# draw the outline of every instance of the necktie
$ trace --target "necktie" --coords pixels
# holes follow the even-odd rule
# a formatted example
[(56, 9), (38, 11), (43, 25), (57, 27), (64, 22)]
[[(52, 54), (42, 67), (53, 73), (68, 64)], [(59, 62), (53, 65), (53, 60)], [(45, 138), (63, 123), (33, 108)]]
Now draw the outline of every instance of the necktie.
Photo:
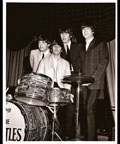
[(40, 64), (41, 60), (44, 58), (44, 52), (42, 55), (42, 59), (40, 59), (40, 60), (38, 64), (36, 72), (37, 72)]
[(70, 60), (70, 51), (68, 45), (66, 46), (67, 48), (67, 58), (69, 62)]
[(42, 59), (44, 58), (44, 54), (43, 52)]

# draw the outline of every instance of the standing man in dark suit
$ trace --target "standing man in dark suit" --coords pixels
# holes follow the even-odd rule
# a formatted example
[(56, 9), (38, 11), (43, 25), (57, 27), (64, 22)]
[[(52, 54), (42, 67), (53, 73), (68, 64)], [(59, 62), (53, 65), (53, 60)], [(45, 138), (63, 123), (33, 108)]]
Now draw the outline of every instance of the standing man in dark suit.
[(91, 23), (85, 23), (81, 25), (82, 33), (82, 34), (85, 39), (85, 45), (81, 51), (82, 63), (81, 72), (86, 75), (89, 76), (93, 77), (95, 80), (93, 84), (84, 84), (85, 88), (85, 89), (82, 93), (82, 100), (84, 111), (85, 116), (86, 114), (86, 123), (85, 128), (84, 126), (86, 140), (91, 141), (97, 140), (97, 133), (95, 117), (96, 103), (97, 100), (101, 92), (104, 88), (104, 79), (106, 70), (108, 63), (109, 57), (108, 48), (106, 43), (102, 41), (98, 41), (94, 36), (95, 29), (95, 25)]
[[(66, 28), (64, 27), (59, 29), (59, 33), (61, 40), (63, 44), (62, 43), (62, 48), (63, 48), (61, 53), (61, 57), (68, 61), (70, 64), (71, 73), (77, 73), (79, 70), (80, 53), (80, 49), (81, 45), (78, 43), (72, 41), (73, 35), (72, 29), (70, 28)], [(74, 119), (74, 104), (70, 104), (72, 103), (69, 104), (64, 107), (60, 109), (62, 114), (61, 115), (63, 123), (63, 125), (64, 129), (63, 127), (64, 134), (66, 138), (66, 140), (69, 139), (74, 138), (75, 134)], [(75, 86), (72, 86), (72, 90), (71, 90), (73, 95), (75, 96)], [(63, 118), (64, 116), (64, 120)]]
[(60, 28), (59, 31), (60, 37), (62, 41), (63, 45), (63, 49), (61, 53), (61, 57), (67, 60), (67, 62), (68, 60), (71, 66), (71, 71), (76, 72), (80, 71), (79, 70), (80, 54), (80, 50), (81, 44), (76, 42), (73, 42), (73, 32), (71, 28)]

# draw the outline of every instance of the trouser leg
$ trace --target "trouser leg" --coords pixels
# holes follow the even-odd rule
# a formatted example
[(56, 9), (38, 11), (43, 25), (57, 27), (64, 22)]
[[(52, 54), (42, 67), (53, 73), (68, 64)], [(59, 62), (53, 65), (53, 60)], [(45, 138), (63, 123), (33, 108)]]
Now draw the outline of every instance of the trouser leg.
[(96, 138), (97, 132), (95, 117), (96, 104), (98, 96), (99, 96), (100, 90), (92, 90), (86, 89), (88, 90), (84, 92), (83, 99), (83, 105), (84, 111), (86, 115), (85, 121), (87, 122), (85, 127), (86, 131), (86, 136), (88, 141), (92, 141), (98, 139)]

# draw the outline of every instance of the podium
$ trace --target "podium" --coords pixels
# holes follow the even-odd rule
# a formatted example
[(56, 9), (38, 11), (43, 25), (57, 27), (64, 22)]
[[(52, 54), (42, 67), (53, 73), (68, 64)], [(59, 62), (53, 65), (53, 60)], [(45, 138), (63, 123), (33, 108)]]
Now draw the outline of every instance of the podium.
[(80, 73), (76, 74), (68, 75), (63, 78), (63, 82), (68, 83), (76, 83), (77, 84), (76, 93), (75, 109), (75, 131), (76, 129), (75, 136), (75, 140), (80, 140), (80, 135), (79, 126), (80, 128), (79, 121), (79, 104), (80, 90), (82, 84), (91, 83), (95, 82), (94, 81), (94, 78), (86, 75), (84, 75)]

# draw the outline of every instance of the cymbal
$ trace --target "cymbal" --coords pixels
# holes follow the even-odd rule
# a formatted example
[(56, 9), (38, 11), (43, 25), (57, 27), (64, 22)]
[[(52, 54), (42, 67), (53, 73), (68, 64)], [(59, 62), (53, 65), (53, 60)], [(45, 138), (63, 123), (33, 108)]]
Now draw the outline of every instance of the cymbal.
[(83, 73), (79, 73), (77, 74), (73, 74), (65, 76), (64, 75), (63, 82), (69, 82), (67, 83), (72, 82), (80, 82), (82, 84), (89, 83), (93, 83), (94, 82), (94, 78), (86, 75), (81, 74)]

